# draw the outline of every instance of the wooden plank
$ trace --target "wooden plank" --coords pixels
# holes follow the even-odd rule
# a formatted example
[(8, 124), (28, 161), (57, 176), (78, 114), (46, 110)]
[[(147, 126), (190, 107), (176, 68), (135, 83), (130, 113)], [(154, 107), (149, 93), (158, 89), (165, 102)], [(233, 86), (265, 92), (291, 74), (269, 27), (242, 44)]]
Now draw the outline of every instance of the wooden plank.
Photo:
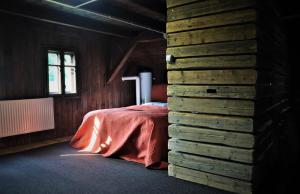
[(169, 123), (181, 124), (193, 126), (206, 127), (214, 129), (220, 129), (233, 131), (248, 132), (253, 132), (254, 127), (253, 124), (253, 119), (244, 117), (228, 116), (213, 115), (205, 114), (201, 114), (183, 113), (170, 111), (168, 115)]
[(256, 11), (255, 9), (248, 9), (244, 10), (240, 10), (229, 12), (222, 13), (218, 14), (186, 19), (176, 21), (168, 22), (166, 27), (167, 33), (168, 33), (191, 30), (212, 27), (229, 25), (236, 24), (252, 22), (255, 22), (257, 18)]
[(125, 66), (127, 61), (136, 47), (138, 43), (136, 42), (138, 41), (134, 40), (131, 45), (130, 47), (123, 57), (120, 62), (115, 69), (111, 75), (107, 83), (108, 84), (109, 84), (118, 76), (120, 72)]
[[(132, 53), (139, 54), (144, 54), (142, 53), (144, 52), (139, 49), (144, 49), (143, 46), (139, 45), (141, 43), (145, 42), (149, 43), (149, 40), (150, 42), (154, 39), (152, 38), (156, 39), (158, 38), (163, 39), (161, 35), (160, 36), (158, 35), (152, 34), (146, 31), (140, 33), (129, 42), (128, 43), (125, 54), (124, 52), (120, 53), (123, 55), (118, 64), (115, 68), (111, 74), (107, 84), (111, 84), (120, 74), (120, 72), (126, 68), (127, 63), (130, 57), (137, 57)], [(150, 52), (152, 51), (147, 52), (147, 53), (151, 59), (151, 57), (157, 58), (157, 55), (159, 56), (161, 54), (166, 55), (163, 51), (165, 45), (157, 45), (152, 45), (152, 47), (154, 46), (155, 48), (154, 50), (157, 52)], [(150, 56), (154, 53), (156, 54), (155, 56)], [(158, 48), (158, 46), (162, 46), (162, 48)], [(146, 45), (151, 47), (151, 44)], [(144, 61), (142, 61), (144, 65), (145, 65)], [(133, 51), (137, 50), (137, 52)], [(158, 49), (159, 50), (155, 50), (156, 49)]]
[(250, 181), (252, 180), (253, 172), (253, 168), (255, 168), (251, 165), (238, 163), (215, 159), (199, 156), (171, 151), (168, 154), (168, 162), (177, 166), (185, 167), (196, 170), (225, 176), (239, 179), (243, 180)]
[(131, 12), (130, 13), (139, 15), (147, 17), (163, 22), (167, 21), (166, 20), (165, 14), (159, 12), (152, 9), (148, 8), (150, 7), (144, 6), (133, 1), (127, 0), (115, 0), (113, 1), (118, 3), (117, 7), (118, 6), (122, 7), (122, 6), (126, 7), (127, 10)]
[(176, 58), (183, 57), (204, 56), (217, 55), (238, 54), (255, 54), (257, 51), (257, 44), (256, 40), (246, 40), (244, 41), (239, 41), (220, 43), (204, 44), (198, 45), (184, 46), (167, 48), (167, 53), (168, 55), (172, 55)]
[(181, 179), (197, 183), (206, 185), (212, 187), (232, 192), (237, 193), (249, 194), (252, 193), (252, 184), (248, 182), (217, 175), (212, 174), (199, 171), (181, 167), (170, 164), (168, 167), (168, 172), (169, 176), (172, 176)]
[(256, 1), (252, 0), (239, 0), (238, 2), (235, 0), (228, 0), (224, 1), (216, 0), (207, 0), (205, 1), (199, 1), (195, 3), (189, 4), (168, 9), (167, 12), (167, 21), (171, 21), (188, 18), (205, 15), (222, 12), (229, 11), (230, 11), (243, 8), (254, 7)]
[(173, 124), (168, 127), (169, 136), (175, 138), (184, 140), (188, 140), (202, 142), (212, 143), (217, 144), (221, 144), (229, 146), (239, 147), (244, 148), (253, 148), (255, 144), (255, 138), (253, 134), (240, 133), (228, 131), (216, 130), (209, 129), (197, 127), (191, 127)]
[(176, 139), (174, 138), (170, 138), (168, 144), (168, 148), (173, 151), (182, 152), (193, 154), (223, 159), (247, 163), (253, 163), (254, 161), (254, 150), (252, 149), (245, 149), (230, 147), (223, 146), (210, 144), (194, 142)]
[(168, 0), (166, 1), (167, 5), (167, 8), (173, 7), (181, 5), (190, 3), (195, 2), (200, 0)]
[(174, 96), (191, 97), (195, 97), (216, 98), (225, 98), (244, 99), (255, 99), (256, 94), (256, 90), (254, 86), (217, 86), (213, 85), (209, 86), (187, 85), (168, 85), (167, 92), (168, 96)]
[(252, 84), (256, 84), (257, 78), (257, 71), (255, 70), (248, 69), (246, 70), (208, 70), (186, 71), (168, 71), (168, 83), (171, 84), (199, 84), (212, 85), (216, 84), (229, 85), (235, 85)]
[(169, 97), (168, 100), (169, 110), (176, 111), (185, 111), (201, 113), (222, 114), (227, 115), (248, 116), (253, 116), (254, 114), (254, 102), (252, 101), (240, 100), (218, 99), (203, 99), (187, 98), (183, 98)]
[(244, 24), (246, 25), (241, 25), (229, 26), (214, 28), (205, 29), (193, 31), (182, 32), (169, 34), (167, 38), (167, 43), (168, 47), (177, 46), (189, 45), (196, 44), (210, 43), (219, 42), (230, 41), (245, 40), (252, 39), (256, 38), (256, 26), (253, 24)]
[(7, 83), (5, 82), (9, 82), (9, 79), (7, 78), (6, 67), (5, 67), (6, 65), (4, 56), (5, 56), (4, 50), (7, 40), (5, 42), (5, 34), (3, 30), (1, 30), (0, 33), (0, 41), (2, 45), (0, 47), (0, 100), (5, 99), (6, 95), (6, 87)]
[(167, 69), (171, 70), (184, 69), (223, 69), (232, 68), (251, 68), (256, 67), (257, 62), (256, 61), (256, 56), (254, 55), (236, 55), (234, 56), (218, 56), (200, 57), (186, 58), (182, 58), (176, 59), (175, 63), (167, 63)]

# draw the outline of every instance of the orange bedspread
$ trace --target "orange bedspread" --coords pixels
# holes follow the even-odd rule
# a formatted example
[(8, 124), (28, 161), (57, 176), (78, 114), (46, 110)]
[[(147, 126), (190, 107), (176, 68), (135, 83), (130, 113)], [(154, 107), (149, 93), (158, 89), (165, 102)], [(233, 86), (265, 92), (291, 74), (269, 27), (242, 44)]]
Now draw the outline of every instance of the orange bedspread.
[(166, 107), (154, 106), (137, 105), (128, 107), (107, 109), (92, 111), (86, 114), (80, 127), (71, 141), (71, 145), (83, 152), (98, 153), (105, 157), (113, 156), (117, 156), (123, 159), (145, 164), (146, 167), (155, 168), (167, 168), (167, 154), (168, 150), (167, 146), (168, 138), (168, 125), (167, 114), (168, 112)]

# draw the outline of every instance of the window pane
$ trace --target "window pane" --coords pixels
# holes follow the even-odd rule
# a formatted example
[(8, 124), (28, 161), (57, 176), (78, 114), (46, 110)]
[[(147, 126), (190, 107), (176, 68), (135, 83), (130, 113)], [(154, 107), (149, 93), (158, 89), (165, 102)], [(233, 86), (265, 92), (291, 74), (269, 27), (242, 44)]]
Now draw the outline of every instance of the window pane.
[(75, 93), (77, 92), (76, 83), (76, 71), (75, 67), (66, 67), (64, 68), (65, 78), (65, 92), (66, 94)]
[(67, 66), (75, 66), (76, 65), (75, 60), (75, 58), (74, 53), (64, 53), (64, 65)]
[(52, 94), (61, 94), (61, 78), (60, 67), (54, 66), (48, 66), (48, 73), (49, 89), (49, 93)]
[(53, 65), (60, 65), (59, 54), (58, 52), (50, 51), (48, 51), (48, 64)]

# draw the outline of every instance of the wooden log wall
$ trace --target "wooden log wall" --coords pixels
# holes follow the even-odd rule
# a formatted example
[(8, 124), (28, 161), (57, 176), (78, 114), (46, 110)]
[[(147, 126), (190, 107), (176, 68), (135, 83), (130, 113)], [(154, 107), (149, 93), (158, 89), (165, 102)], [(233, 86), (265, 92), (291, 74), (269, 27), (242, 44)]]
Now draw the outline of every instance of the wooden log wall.
[[(69, 49), (73, 49), (78, 52), (79, 95), (75, 97), (55, 97), (55, 124), (56, 128), (52, 130), (17, 136), (2, 138), (0, 140), (0, 148), (8, 147), (30, 143), (48, 139), (73, 135), (76, 131), (82, 120), (84, 114), (91, 110), (132, 105), (135, 103), (135, 93), (134, 84), (130, 82), (122, 82), (120, 77), (108, 85), (107, 80), (109, 74), (116, 64), (114, 60), (123, 56), (120, 50), (124, 50), (123, 39), (115, 38), (95, 33), (70, 28), (7, 15), (5, 14), (0, 14), (0, 21), (1, 25), (0, 32), (0, 100), (34, 98), (47, 97), (47, 77), (46, 70), (47, 66), (45, 58), (47, 48), (52, 47)], [(149, 60), (138, 56), (142, 56), (148, 46), (155, 50), (158, 54), (150, 53), (151, 59), (159, 67), (165, 67), (165, 62), (164, 60), (166, 43), (158, 43), (152, 43), (144, 44), (134, 50), (132, 57), (128, 60), (141, 64), (148, 63)], [(162, 76), (159, 73), (157, 77)]]
[(274, 147), (278, 138), (277, 131), (280, 130), (280, 125), (283, 112), (287, 109), (287, 72), (285, 38), (280, 27), (280, 20), (271, 4), (266, 2), (251, 0), (228, 0), (224, 1), (216, 0), (167, 0), (167, 42), (167, 55), (173, 55), (176, 59), (174, 63), (167, 63), (168, 74), (169, 132), (169, 175), (186, 180), (237, 193), (250, 193), (257, 192), (274, 156)]

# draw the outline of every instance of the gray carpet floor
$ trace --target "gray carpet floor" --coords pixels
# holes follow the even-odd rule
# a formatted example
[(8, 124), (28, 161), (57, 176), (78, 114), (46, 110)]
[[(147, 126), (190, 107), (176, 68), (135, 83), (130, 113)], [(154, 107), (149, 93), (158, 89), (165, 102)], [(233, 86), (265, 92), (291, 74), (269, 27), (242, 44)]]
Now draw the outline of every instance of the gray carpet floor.
[(226, 192), (174, 178), (167, 175), (167, 170), (154, 170), (146, 169), (143, 165), (114, 158), (104, 158), (98, 155), (82, 155), (76, 150), (72, 148), (66, 143), (62, 143), (21, 153), (0, 157), (0, 194), (12, 194), (16, 193), (29, 194), (44, 194), (42, 193), (53, 194), (65, 193), (72, 194), (81, 193), (88, 194), (92, 193), (115, 194), (127, 193), (142, 194), (225, 194)]

